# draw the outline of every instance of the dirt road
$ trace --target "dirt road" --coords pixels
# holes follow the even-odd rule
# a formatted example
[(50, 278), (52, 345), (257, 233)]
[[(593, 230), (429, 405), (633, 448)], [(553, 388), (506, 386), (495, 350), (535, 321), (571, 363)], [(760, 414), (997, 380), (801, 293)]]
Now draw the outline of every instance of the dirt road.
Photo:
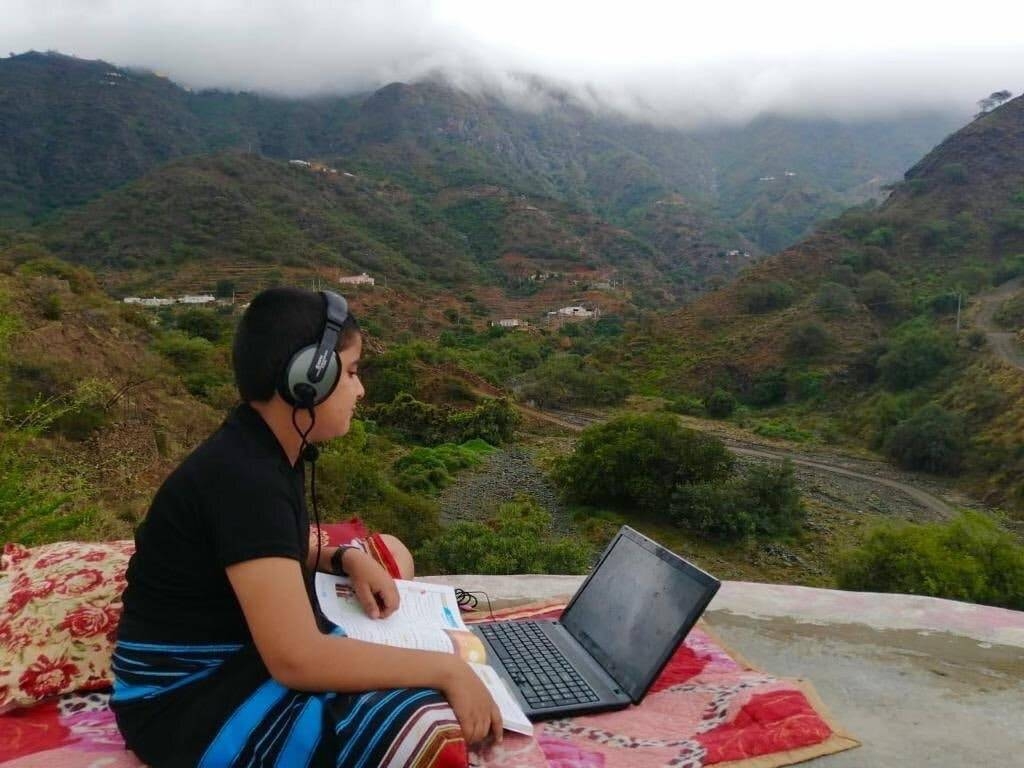
[(974, 297), (978, 306), (973, 315), (973, 323), (985, 333), (986, 338), (993, 353), (1010, 365), (1020, 370), (1024, 370), (1024, 347), (1017, 341), (1015, 333), (1004, 329), (995, 324), (993, 316), (1002, 303), (1024, 288), (1024, 277), (1018, 277), (999, 286), (994, 290)]
[[(790, 460), (807, 474), (825, 474), (857, 481), (860, 487), (872, 487), (888, 496), (902, 496), (910, 500), (912, 507), (918, 507), (925, 512), (924, 518), (947, 520), (955, 515), (955, 508), (934, 494), (900, 477), (897, 471), (885, 465), (852, 458), (826, 457), (748, 444), (719, 435), (725, 445), (736, 454), (763, 459), (780, 460)], [(585, 414), (561, 411), (545, 411), (520, 405), (521, 410), (530, 415), (579, 432), (602, 419)]]

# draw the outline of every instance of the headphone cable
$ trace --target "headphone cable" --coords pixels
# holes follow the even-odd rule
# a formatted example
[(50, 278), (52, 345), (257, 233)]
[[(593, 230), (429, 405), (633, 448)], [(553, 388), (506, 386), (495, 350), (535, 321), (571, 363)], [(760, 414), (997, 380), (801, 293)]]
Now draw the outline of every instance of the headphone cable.
[(310, 492), (316, 528), (316, 555), (311, 573), (311, 579), (313, 579), (319, 567), (322, 548), (321, 535), (321, 528), (318, 509), (316, 490), (316, 462), (320, 453), (316, 446), (308, 442), (308, 437), (315, 425), (315, 411), (312, 406), (307, 409), (310, 415), (310, 427), (304, 431), (299, 427), (297, 417), (299, 407), (292, 407), (292, 423), (301, 440), (299, 455), (301, 459), (311, 464)]

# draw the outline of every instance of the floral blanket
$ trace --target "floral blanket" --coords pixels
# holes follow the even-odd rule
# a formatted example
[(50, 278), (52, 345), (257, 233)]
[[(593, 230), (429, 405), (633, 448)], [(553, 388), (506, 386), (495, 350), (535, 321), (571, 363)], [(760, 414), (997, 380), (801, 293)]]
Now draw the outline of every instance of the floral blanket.
[[(687, 768), (716, 765), (732, 768), (773, 768), (848, 749), (859, 744), (831, 722), (809, 684), (778, 678), (759, 671), (730, 655), (703, 624), (694, 629), (640, 706), (610, 713), (539, 723), (533, 739), (508, 734), (503, 744), (473, 758), (473, 764), (482, 768), (648, 768), (659, 766)], [(141, 765), (123, 746), (103, 692), (70, 694), (0, 716), (0, 767), (9, 768), (137, 768)], [(562, 605), (539, 604), (496, 613), (496, 619), (558, 616)]]

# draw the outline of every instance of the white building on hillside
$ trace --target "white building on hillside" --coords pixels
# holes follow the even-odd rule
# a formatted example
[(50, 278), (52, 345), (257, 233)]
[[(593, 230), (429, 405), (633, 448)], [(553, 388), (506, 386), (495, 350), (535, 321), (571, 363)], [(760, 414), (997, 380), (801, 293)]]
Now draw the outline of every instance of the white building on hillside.
[(563, 307), (555, 311), (554, 314), (563, 317), (588, 318), (595, 316), (595, 312), (578, 305)]
[(346, 285), (362, 285), (375, 286), (375, 279), (364, 272), (359, 275), (353, 276), (342, 276), (338, 278), (338, 283)]
[(522, 326), (522, 320), (515, 318), (509, 319), (501, 319), (491, 324), (496, 325), (505, 328), (516, 328)]
[(207, 294), (201, 295), (185, 295), (177, 299), (178, 303), (193, 305), (205, 304), (215, 302), (216, 300), (215, 296)]

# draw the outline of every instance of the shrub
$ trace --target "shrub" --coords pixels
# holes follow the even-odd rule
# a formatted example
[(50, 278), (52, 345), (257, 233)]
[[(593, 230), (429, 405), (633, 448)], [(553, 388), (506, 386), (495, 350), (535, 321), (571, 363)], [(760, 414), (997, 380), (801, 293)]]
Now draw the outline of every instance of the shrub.
[(740, 301), (747, 312), (757, 314), (769, 312), (784, 308), (791, 304), (795, 296), (795, 290), (790, 284), (782, 282), (759, 282), (746, 285), (740, 290)]
[(952, 345), (949, 340), (930, 329), (919, 327), (905, 334), (893, 342), (888, 350), (878, 360), (878, 371), (883, 384), (891, 390), (896, 391), (912, 388), (930, 379), (946, 366), (952, 359)]
[(1002, 302), (993, 315), (993, 320), (1001, 327), (1008, 330), (1016, 330), (1024, 327), (1024, 294), (1020, 294)]
[[(0, 541), (15, 541), (28, 545), (87, 536), (96, 511), (83, 504), (88, 489), (81, 476), (75, 475), (74, 470), (47, 460), (33, 443), (33, 439), (48, 431), (77, 407), (78, 395), (38, 400), (29, 410), (13, 415), (0, 409)], [(95, 385), (83, 383), (79, 388), (88, 388)], [(4, 335), (0, 326), (0, 342)]]
[(879, 270), (875, 270), (863, 276), (859, 282), (857, 294), (862, 303), (873, 313), (881, 317), (892, 317), (897, 315), (903, 310), (903, 295), (898, 283), (888, 274)]
[(787, 420), (781, 420), (769, 419), (756, 424), (753, 430), (756, 434), (766, 437), (788, 440), (795, 442), (805, 442), (809, 440), (813, 437), (812, 433), (799, 429), (791, 422)]
[(666, 414), (624, 416), (583, 430), (572, 454), (557, 464), (553, 476), (567, 498), (585, 504), (626, 507), (633, 506), (658, 513), (665, 512), (675, 484), (717, 481), (729, 476), (734, 459), (720, 441), (711, 436), (682, 427), (674, 417)]
[(685, 415), (696, 416), (703, 416), (705, 413), (705, 407), (703, 399), (686, 395), (679, 395), (665, 404), (664, 409), (669, 412)]
[(173, 331), (165, 334), (158, 340), (155, 346), (158, 352), (173, 362), (179, 369), (186, 370), (194, 369), (202, 366), (208, 361), (212, 350), (212, 346), (209, 341), (201, 337), (193, 337), (177, 331)]
[(941, 170), (945, 180), (955, 185), (963, 185), (967, 183), (968, 179), (966, 168), (961, 163), (951, 163), (943, 166)]
[(409, 393), (401, 393), (390, 403), (367, 408), (367, 416), (395, 430), (408, 439), (428, 445), (436, 445), (447, 442), (464, 442), (478, 438), (493, 445), (499, 445), (510, 441), (514, 435), (514, 430), (520, 419), (519, 413), (506, 398), (486, 399), (473, 409), (458, 411), (448, 407), (439, 407), (417, 400)]
[(718, 539), (735, 540), (761, 534), (771, 537), (798, 531), (806, 514), (797, 488), (792, 462), (786, 461), (780, 466), (753, 466), (747, 478), (736, 478), (724, 483), (707, 482), (677, 485), (673, 491), (668, 514), (677, 524)]
[(318, 463), (318, 478), (317, 495), (326, 519), (359, 515), (372, 529), (398, 532), (410, 549), (416, 549), (440, 531), (439, 510), (433, 502), (398, 489), (388, 481), (381, 457), (381, 450), (372, 443), (364, 422), (355, 420), (346, 438), (334, 442), (324, 449)]
[(1020, 610), (1024, 608), (1024, 548), (987, 516), (976, 512), (964, 512), (949, 523), (916, 524), (887, 522), (872, 529), (861, 546), (842, 553), (835, 568), (838, 585), (844, 589), (917, 594), (974, 602)]
[(769, 406), (784, 401), (787, 392), (785, 370), (769, 370), (758, 375), (753, 382), (749, 393), (745, 399), (750, 404), (756, 406)]
[(550, 357), (533, 370), (523, 376), (517, 393), (522, 400), (533, 401), (542, 406), (605, 405), (617, 404), (624, 401), (630, 390), (628, 379), (619, 372), (604, 372), (584, 363), (584, 359), (578, 355), (557, 354)]
[(794, 327), (790, 330), (786, 346), (786, 353), (789, 358), (796, 360), (804, 360), (818, 357), (825, 353), (832, 346), (832, 339), (826, 328), (819, 323), (811, 321), (803, 323)]
[(212, 343), (217, 343), (227, 332), (225, 319), (210, 309), (196, 308), (189, 308), (180, 313), (176, 319), (176, 326), (190, 337), (200, 337)]
[(826, 315), (845, 315), (849, 313), (854, 302), (854, 295), (848, 286), (837, 282), (827, 282), (822, 285), (815, 301), (818, 311)]
[(958, 474), (967, 442), (966, 432), (961, 419), (935, 404), (929, 404), (920, 409), (909, 418), (897, 425), (889, 434), (885, 441), (885, 452), (904, 468), (917, 469), (940, 474)]
[(551, 516), (530, 499), (519, 496), (515, 501), (500, 506), (496, 516), (486, 523), (468, 522), (455, 523), (426, 543), (417, 554), (421, 566), (432, 572), (447, 573), (507, 574), (536, 573), (572, 574), (586, 572), (592, 555), (588, 545), (579, 540), (554, 535), (551, 529)]
[(415, 492), (436, 493), (453, 482), (452, 474), (462, 469), (479, 465), (485, 456), (494, 451), (493, 447), (482, 440), (476, 439), (461, 445), (447, 443), (431, 448), (422, 447), (416, 448), (393, 464), (393, 468), (396, 473), (395, 485), (404, 491)]
[(1005, 260), (997, 266), (993, 273), (992, 280), (993, 285), (999, 285), (1021, 275), (1024, 275), (1024, 255), (1015, 255), (1015, 256)]
[(723, 389), (717, 388), (706, 398), (705, 405), (708, 415), (714, 418), (726, 418), (734, 412), (737, 405), (735, 397), (729, 392)]

